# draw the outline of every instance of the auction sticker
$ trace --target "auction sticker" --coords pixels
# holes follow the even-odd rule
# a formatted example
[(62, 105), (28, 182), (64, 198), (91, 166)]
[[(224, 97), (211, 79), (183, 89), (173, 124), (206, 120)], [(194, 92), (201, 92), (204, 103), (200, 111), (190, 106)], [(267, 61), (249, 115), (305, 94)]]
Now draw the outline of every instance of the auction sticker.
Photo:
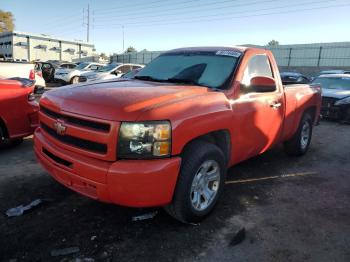
[(220, 50), (216, 52), (216, 55), (230, 56), (234, 57), (238, 57), (242, 54), (240, 52), (229, 50)]

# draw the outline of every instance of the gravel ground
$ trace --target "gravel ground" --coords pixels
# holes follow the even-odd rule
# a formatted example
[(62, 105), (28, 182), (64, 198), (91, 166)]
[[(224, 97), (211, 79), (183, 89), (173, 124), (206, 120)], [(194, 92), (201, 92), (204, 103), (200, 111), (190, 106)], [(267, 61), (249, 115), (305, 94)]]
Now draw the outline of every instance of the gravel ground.
[[(302, 158), (287, 157), (280, 146), (260, 156), (244, 162), (230, 169), (228, 175), (228, 181), (243, 180), (239, 183), (227, 184), (221, 201), (212, 214), (199, 225), (185, 225), (174, 220), (161, 209), (145, 210), (124, 208), (97, 202), (79, 195), (58, 184), (37, 164), (32, 148), (32, 138), (27, 138), (21, 146), (0, 150), (0, 233), (0, 261), (85, 261), (155, 261), (326, 261), (350, 261), (350, 126), (329, 122), (322, 122), (320, 126), (316, 127), (310, 151)], [(8, 208), (31, 202), (38, 198), (45, 199), (45, 203), (20, 217), (7, 218), (4, 214)], [(77, 246), (79, 251), (70, 255), (52, 257), (50, 251)], [(134, 216), (158, 210), (157, 215), (152, 219), (134, 222), (130, 219)], [(243, 228), (247, 231), (244, 239), (239, 245), (231, 245), (236, 232)], [(262, 179), (271, 176), (279, 176), (284, 174), (292, 175), (279, 178)]]

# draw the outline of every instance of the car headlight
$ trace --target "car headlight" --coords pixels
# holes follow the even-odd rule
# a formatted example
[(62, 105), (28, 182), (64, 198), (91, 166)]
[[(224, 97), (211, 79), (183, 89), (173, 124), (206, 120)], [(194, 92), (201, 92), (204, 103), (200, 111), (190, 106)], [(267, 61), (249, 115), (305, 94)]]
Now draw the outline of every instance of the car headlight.
[(150, 121), (148, 122), (122, 122), (120, 129), (119, 135), (118, 146), (118, 157), (126, 159), (145, 159), (166, 157), (170, 156), (171, 152), (171, 126), (169, 121)]
[(338, 106), (346, 104), (350, 104), (350, 96), (348, 97), (347, 97), (343, 99), (339, 100), (336, 102), (335, 103), (335, 104), (333, 105)]

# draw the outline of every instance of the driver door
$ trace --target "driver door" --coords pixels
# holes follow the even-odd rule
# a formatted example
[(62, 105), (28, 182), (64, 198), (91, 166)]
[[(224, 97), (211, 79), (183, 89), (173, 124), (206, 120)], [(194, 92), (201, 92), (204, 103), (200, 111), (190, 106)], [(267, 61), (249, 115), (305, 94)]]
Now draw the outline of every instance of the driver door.
[[(239, 95), (232, 103), (234, 130), (236, 138), (235, 149), (239, 156), (236, 157), (235, 162), (241, 161), (264, 152), (280, 139), (284, 110), (284, 103), (282, 87), (274, 77), (269, 58), (266, 54), (254, 54), (249, 57), (247, 63), (243, 69), (243, 74), (240, 80), (239, 91)], [(275, 91), (257, 91), (250, 88), (250, 80), (254, 77), (258, 76), (274, 78), (276, 86)]]

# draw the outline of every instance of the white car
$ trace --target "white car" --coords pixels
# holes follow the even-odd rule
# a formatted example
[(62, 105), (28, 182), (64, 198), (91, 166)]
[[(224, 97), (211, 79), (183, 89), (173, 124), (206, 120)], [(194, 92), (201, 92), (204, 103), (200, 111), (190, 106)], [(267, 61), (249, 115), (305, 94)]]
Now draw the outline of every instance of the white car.
[(83, 73), (89, 71), (97, 70), (103, 67), (105, 65), (103, 64), (97, 63), (91, 62), (93, 63), (83, 62), (77, 66), (73, 69), (61, 68), (56, 69), (55, 72), (54, 76), (55, 80), (67, 83), (75, 84), (79, 82), (79, 76)]
[(135, 64), (112, 63), (92, 72), (86, 72), (82, 74), (81, 75), (79, 79), (80, 82), (86, 82), (97, 81), (113, 79), (119, 78), (125, 74), (131, 71), (145, 67), (143, 66), (145, 65)]

